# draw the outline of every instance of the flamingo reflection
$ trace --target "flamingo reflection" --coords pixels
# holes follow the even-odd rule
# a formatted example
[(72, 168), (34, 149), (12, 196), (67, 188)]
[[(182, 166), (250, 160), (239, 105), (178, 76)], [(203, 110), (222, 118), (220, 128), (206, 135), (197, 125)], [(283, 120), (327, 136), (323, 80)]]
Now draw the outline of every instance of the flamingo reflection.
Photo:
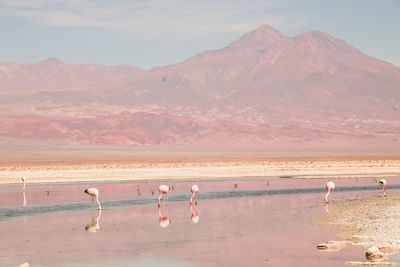
[(158, 207), (159, 223), (160, 227), (165, 228), (169, 226), (170, 222), (168, 214), (168, 207), (167, 205), (163, 205), (163, 212), (161, 212), (161, 205), (158, 205)]
[(27, 203), (26, 194), (24, 190), (23, 192), (23, 207), (26, 207)]
[(191, 217), (191, 219), (194, 224), (198, 224), (200, 218), (199, 213), (199, 211), (197, 206), (197, 202), (196, 200), (194, 207), (192, 203), (190, 203)]
[(329, 211), (329, 203), (326, 203), (325, 207), (326, 213), (329, 213), (330, 209)]
[(99, 208), (98, 213), (96, 218), (94, 215), (95, 214), (92, 214), (92, 218), (91, 223), (86, 225), (85, 228), (86, 231), (92, 233), (94, 233), (100, 230), (99, 221), (99, 220), (101, 216), (101, 211)]

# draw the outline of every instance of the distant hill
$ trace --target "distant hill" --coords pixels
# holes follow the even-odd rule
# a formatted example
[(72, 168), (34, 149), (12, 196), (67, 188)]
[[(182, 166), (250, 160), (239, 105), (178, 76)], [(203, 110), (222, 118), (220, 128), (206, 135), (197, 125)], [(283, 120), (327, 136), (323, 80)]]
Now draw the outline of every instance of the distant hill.
[(400, 68), (388, 63), (368, 56), (341, 40), (321, 31), (308, 32), (289, 38), (268, 25), (262, 25), (220, 50), (203, 52), (181, 63), (151, 69), (147, 71), (128, 66), (110, 66), (94, 64), (74, 65), (51, 59), (35, 64), (22, 64), (6, 63), (0, 64), (0, 116), (3, 122), (0, 126), (0, 136), (47, 140), (54, 139), (82, 143), (121, 144), (139, 145), (144, 144), (184, 144), (188, 145), (211, 144), (229, 146), (258, 146), (268, 148), (272, 144), (289, 148), (298, 144), (315, 147), (333, 146), (339, 140), (345, 144), (362, 146), (374, 144), (381, 149), (400, 149)]

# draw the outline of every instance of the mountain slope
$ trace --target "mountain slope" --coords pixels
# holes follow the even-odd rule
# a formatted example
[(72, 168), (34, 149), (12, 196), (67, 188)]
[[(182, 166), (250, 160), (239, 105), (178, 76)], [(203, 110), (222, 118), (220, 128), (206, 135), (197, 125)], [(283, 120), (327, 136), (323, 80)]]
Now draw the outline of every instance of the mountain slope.
[(270, 26), (262, 25), (223, 48), (198, 54), (180, 63), (144, 71), (133, 67), (122, 66), (76, 65), (65, 64), (54, 59), (32, 65), (0, 64), (0, 107), (0, 116), (5, 122), (0, 128), (0, 136), (23, 138), (57, 139), (79, 142), (119, 144), (200, 144), (205, 142), (233, 146), (243, 144), (290, 147), (299, 143), (323, 147), (335, 145), (331, 142), (356, 143), (361, 147), (373, 142), (391, 149), (399, 147), (400, 133), (400, 68), (366, 55), (343, 41), (323, 32), (315, 31), (288, 37)]

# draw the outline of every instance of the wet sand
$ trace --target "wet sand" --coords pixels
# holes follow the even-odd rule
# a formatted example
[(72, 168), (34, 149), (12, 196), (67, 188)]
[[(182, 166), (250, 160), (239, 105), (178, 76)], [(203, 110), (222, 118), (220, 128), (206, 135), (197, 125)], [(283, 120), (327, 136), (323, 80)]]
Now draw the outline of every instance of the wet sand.
[(0, 163), (0, 184), (13, 183), (20, 183), (21, 176), (27, 176), (30, 183), (70, 182), (83, 181), (87, 182), (100, 181), (119, 181), (181, 179), (197, 179), (255, 177), (315, 178), (361, 177), (394, 177), (400, 175), (400, 159), (339, 159), (262, 159), (208, 160), (156, 161), (118, 161), (96, 162), (52, 162), (22, 163)]
[(340, 229), (338, 236), (346, 240), (358, 243), (365, 243), (365, 247), (370, 247), (374, 245), (381, 247), (389, 247), (400, 252), (400, 225), (399, 221), (400, 213), (400, 194), (398, 193), (389, 193), (388, 197), (383, 197), (382, 194), (377, 195), (361, 201), (357, 201), (353, 203), (346, 203), (339, 207), (333, 212), (319, 221), (317, 223), (333, 226)]
[[(361, 199), (378, 195), (378, 189), (371, 179), (336, 179), (335, 182), (343, 188), (333, 193), (334, 200), (327, 208), (323, 201), (325, 180), (315, 179), (288, 179), (276, 178), (253, 178), (230, 180), (196, 181), (201, 188), (197, 206), (191, 210), (188, 202), (190, 185), (195, 181), (169, 181), (168, 185), (175, 186), (169, 197), (168, 207), (162, 206), (161, 213), (170, 220), (170, 224), (162, 229), (157, 206), (157, 193), (151, 194), (158, 186), (159, 182), (137, 182), (92, 184), (100, 189), (103, 208), (101, 215), (91, 207), (89, 199), (83, 192), (86, 184), (46, 184), (28, 185), (24, 201), (20, 185), (0, 185), (0, 234), (4, 237), (0, 241), (2, 256), (1, 266), (17, 266), (25, 261), (35, 266), (209, 266), (342, 266), (345, 261), (364, 259), (361, 248), (350, 248), (336, 252), (323, 252), (316, 249), (316, 244), (334, 239), (336, 230), (314, 225), (313, 221), (327, 213), (333, 213), (343, 203), (356, 203)], [(193, 224), (193, 211), (200, 217), (197, 224)], [(400, 182), (398, 178), (393, 178), (392, 183)]]

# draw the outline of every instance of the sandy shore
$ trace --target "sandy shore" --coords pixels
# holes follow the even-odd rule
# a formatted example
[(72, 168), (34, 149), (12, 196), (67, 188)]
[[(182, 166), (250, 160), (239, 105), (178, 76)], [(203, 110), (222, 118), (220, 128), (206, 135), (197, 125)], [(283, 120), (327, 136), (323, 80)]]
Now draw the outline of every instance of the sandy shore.
[(366, 261), (359, 262), (357, 261), (349, 261), (344, 265), (357, 266), (382, 266), (385, 264), (392, 266), (400, 266), (400, 263), (387, 261), (389, 257), (400, 253), (400, 194), (391, 194), (387, 197), (378, 196), (342, 205), (331, 212), (325, 217), (317, 221), (317, 224), (327, 225), (339, 228), (338, 236), (343, 240), (339, 241), (328, 241), (317, 246), (326, 246), (333, 249), (338, 248), (339, 250), (349, 246), (355, 246), (364, 248)]
[(383, 247), (388, 246), (400, 249), (400, 194), (392, 194), (387, 197), (373, 197), (368, 199), (346, 204), (336, 208), (336, 209), (320, 221), (320, 223), (338, 227), (340, 230), (338, 234), (339, 237), (352, 242), (364, 242)]
[(274, 177), (297, 178), (336, 178), (341, 177), (345, 178), (356, 177), (391, 177), (400, 175), (400, 159), (301, 159), (285, 160), (281, 159), (267, 160), (258, 159), (254, 160), (235, 160), (168, 161), (147, 161), (139, 162), (119, 161), (97, 162), (84, 163), (76, 162), (22, 163), (6, 163), (0, 164), (0, 184), (19, 183), (22, 176), (27, 176), (30, 183), (66, 182), (85, 181), (107, 181), (173, 179), (188, 179), (230, 178), (251, 177)]

